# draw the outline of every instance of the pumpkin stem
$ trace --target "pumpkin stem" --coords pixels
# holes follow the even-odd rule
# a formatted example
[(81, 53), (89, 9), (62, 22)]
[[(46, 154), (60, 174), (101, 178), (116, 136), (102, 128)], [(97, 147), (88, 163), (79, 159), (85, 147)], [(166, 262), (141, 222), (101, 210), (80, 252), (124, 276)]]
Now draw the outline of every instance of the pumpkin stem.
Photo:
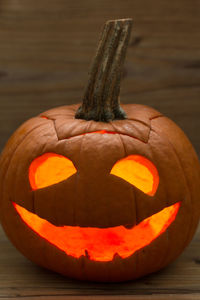
[(120, 106), (119, 93), (120, 95), (120, 85), (122, 69), (130, 36), (132, 24), (132, 19), (122, 19), (118, 20), (113, 20), (106, 22), (101, 36), (96, 55), (93, 62), (90, 72), (88, 85), (86, 89), (82, 104), (76, 113), (75, 118), (80, 119), (100, 121), (108, 122), (117, 119), (125, 119), (126, 115)]

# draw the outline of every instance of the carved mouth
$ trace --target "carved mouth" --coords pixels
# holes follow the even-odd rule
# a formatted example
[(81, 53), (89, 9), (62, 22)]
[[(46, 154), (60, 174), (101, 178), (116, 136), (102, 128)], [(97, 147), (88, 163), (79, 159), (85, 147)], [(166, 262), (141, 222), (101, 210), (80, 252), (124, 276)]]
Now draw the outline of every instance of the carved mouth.
[(64, 226), (60, 227), (52, 224), (46, 220), (41, 218), (35, 214), (30, 212), (24, 208), (13, 202), (14, 207), (25, 224), (31, 228), (36, 233), (47, 241), (66, 253), (68, 255), (78, 258), (82, 256), (87, 256), (90, 260), (99, 261), (112, 261), (116, 254), (122, 258), (126, 258), (130, 256), (138, 250), (148, 245), (159, 236), (166, 231), (169, 226), (175, 219), (180, 207), (180, 201), (174, 204), (165, 208), (159, 212), (145, 219), (137, 225), (129, 229), (128, 229), (123, 226), (104, 228), (69, 226)]

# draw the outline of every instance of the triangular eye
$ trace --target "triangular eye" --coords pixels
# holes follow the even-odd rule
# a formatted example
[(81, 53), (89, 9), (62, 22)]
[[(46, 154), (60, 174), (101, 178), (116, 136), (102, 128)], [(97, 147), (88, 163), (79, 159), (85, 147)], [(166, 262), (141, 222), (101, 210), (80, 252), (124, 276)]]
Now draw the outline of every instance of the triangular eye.
[(113, 167), (110, 173), (111, 174), (119, 177), (125, 180), (139, 189), (145, 193), (151, 196), (155, 194), (158, 187), (159, 181), (159, 177), (158, 172), (155, 166), (151, 161), (144, 157), (139, 155), (130, 155), (125, 158), (118, 161)]
[(35, 190), (43, 188), (57, 183), (67, 179), (68, 178), (77, 172), (77, 171), (74, 165), (71, 160), (61, 155), (60, 155), (53, 153), (46, 153), (41, 156), (37, 157), (31, 164), (29, 170), (29, 179), (32, 190)]

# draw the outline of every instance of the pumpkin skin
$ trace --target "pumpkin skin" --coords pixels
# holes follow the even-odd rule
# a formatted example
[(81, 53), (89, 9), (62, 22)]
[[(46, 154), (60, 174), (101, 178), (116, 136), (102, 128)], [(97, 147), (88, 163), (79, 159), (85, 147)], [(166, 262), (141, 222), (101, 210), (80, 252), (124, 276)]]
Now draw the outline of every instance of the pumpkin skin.
[[(191, 144), (180, 128), (173, 122), (150, 107), (130, 104), (122, 106), (127, 116), (127, 120), (115, 120), (108, 123), (73, 119), (78, 106), (66, 106), (50, 110), (28, 121), (17, 130), (9, 141), (0, 158), (0, 217), (3, 228), (14, 245), (28, 258), (39, 265), (55, 271), (67, 276), (85, 280), (100, 281), (121, 281), (134, 279), (161, 269), (175, 259), (192, 239), (199, 220), (200, 208), (199, 194), (200, 190), (200, 168), (197, 156)], [(147, 218), (176, 203), (180, 203), (180, 207), (174, 220), (166, 230), (147, 245), (125, 258), (115, 255), (111, 261), (96, 261), (85, 255), (77, 258), (67, 254), (45, 239), (40, 236), (24, 223), (14, 206), (13, 202), (44, 219), (57, 226), (67, 225), (72, 226), (104, 228), (119, 226), (132, 227), (137, 225)], [(159, 173), (159, 182), (157, 190), (153, 196), (149, 196), (128, 182), (109, 173), (116, 162), (130, 155), (141, 155), (153, 163)], [(32, 162), (45, 153), (55, 153), (66, 157), (71, 160), (76, 168), (77, 172), (67, 179), (53, 185), (37, 190), (31, 190), (29, 179), (29, 169)], [(106, 131), (100, 135), (99, 131)]]

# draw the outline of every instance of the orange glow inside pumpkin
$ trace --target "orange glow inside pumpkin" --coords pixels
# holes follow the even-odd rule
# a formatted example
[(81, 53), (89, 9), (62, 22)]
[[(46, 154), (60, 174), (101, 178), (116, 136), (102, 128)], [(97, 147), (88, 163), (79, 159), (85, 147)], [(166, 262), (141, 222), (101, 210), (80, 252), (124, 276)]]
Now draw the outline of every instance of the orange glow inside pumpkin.
[(130, 229), (128, 229), (123, 226), (112, 227), (103, 229), (90, 227), (86, 228), (74, 226), (67, 226), (59, 227), (52, 224), (46, 220), (41, 218), (35, 214), (30, 212), (17, 204), (13, 203), (14, 206), (24, 223), (40, 236), (67, 254), (77, 258), (82, 256), (86, 256), (95, 261), (111, 261), (117, 253), (121, 258), (127, 258), (136, 251), (148, 245), (166, 230), (175, 219), (180, 207), (180, 201), (147, 218), (137, 225)]
[(77, 172), (77, 171), (71, 160), (61, 155), (60, 155), (53, 153), (46, 153), (34, 160), (31, 164), (29, 170), (29, 179), (32, 189), (34, 190), (46, 187), (57, 183), (67, 179), (68, 178)]
[(138, 155), (130, 155), (118, 161), (113, 167), (110, 173), (121, 178), (125, 180), (139, 189), (145, 193), (151, 196), (155, 194), (158, 187), (159, 181), (159, 177), (158, 172), (156, 168), (153, 163), (146, 158), (142, 156)]

